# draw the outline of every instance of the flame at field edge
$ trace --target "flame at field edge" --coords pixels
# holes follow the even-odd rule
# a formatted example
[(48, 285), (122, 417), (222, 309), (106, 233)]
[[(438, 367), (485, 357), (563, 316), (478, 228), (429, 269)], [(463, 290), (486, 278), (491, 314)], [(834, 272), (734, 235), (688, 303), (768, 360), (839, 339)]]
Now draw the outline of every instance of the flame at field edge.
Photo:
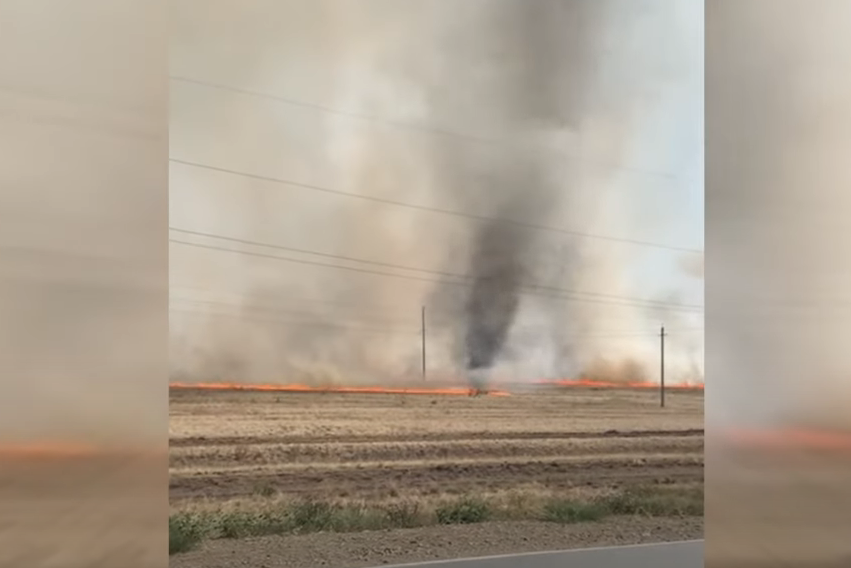
[(502, 390), (475, 391), (475, 389), (456, 387), (393, 387), (359, 386), (333, 386), (321, 387), (298, 384), (253, 384), (231, 383), (170, 383), (170, 389), (179, 390), (209, 390), (232, 391), (279, 392), (304, 393), (372, 394), (423, 395), (443, 395), (468, 396), (481, 394), (491, 396), (510, 396), (509, 392)]
[[(403, 387), (383, 386), (315, 386), (295, 383), (287, 384), (274, 384), (270, 383), (258, 384), (230, 382), (201, 382), (195, 383), (173, 382), (168, 386), (174, 390), (200, 390), (311, 393), (366, 394), (427, 395), (438, 396), (442, 395), (461, 396), (483, 395), (496, 396), (511, 396), (510, 390), (502, 382), (494, 381), (498, 388), (477, 390), (469, 387), (445, 386), (407, 386)], [(559, 379), (555, 380), (540, 380), (527, 384), (542, 387), (628, 389), (658, 389), (661, 385), (650, 382), (612, 382), (578, 379)], [(703, 391), (705, 386), (701, 383), (679, 384), (666, 385), (666, 390), (686, 390)]]

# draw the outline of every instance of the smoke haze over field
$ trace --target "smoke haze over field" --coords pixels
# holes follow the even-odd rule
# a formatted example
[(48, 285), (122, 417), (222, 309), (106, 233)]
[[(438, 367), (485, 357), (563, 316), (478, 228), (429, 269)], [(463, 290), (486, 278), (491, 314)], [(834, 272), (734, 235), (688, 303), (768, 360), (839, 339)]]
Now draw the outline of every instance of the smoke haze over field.
[(0, 42), (0, 156), (0, 369), (4, 378), (0, 406), (0, 444), (49, 440), (55, 442), (120, 443), (125, 449), (138, 444), (166, 446), (168, 406), (162, 395), (167, 379), (167, 271), (166, 239), (167, 177), (162, 165), (167, 156), (167, 83), (160, 70), (167, 49), (155, 9), (143, 3), (92, 1), (73, 4), (11, 1), (2, 3)]
[[(844, 0), (715, 0), (707, 3), (707, 101), (706, 196), (708, 265), (707, 324), (711, 389), (706, 392), (706, 566), (848, 566), (848, 535), (851, 531), (848, 448), (851, 356), (846, 343), (851, 329), (851, 241), (848, 236), (851, 173), (846, 155), (851, 144), (851, 77), (847, 74), (851, 4)], [(762, 433), (746, 451), (729, 451), (726, 442), (748, 440), (741, 431)]]
[[(483, 123), (500, 124), (514, 142), (522, 142), (539, 132), (559, 131), (566, 119), (575, 126), (575, 117), (581, 115), (577, 86), (582, 85), (582, 37), (578, 36), (580, 12), (578, 3), (545, 1), (537, 3), (502, 2), (484, 6), (484, 25), (469, 20), (450, 33), (450, 44), (459, 46), (461, 57), (446, 58), (439, 67), (439, 84), (459, 87), (437, 90), (436, 113), (480, 117)], [(433, 165), (442, 177), (437, 181), (447, 194), (445, 198), (460, 202), (452, 209), (485, 211), (496, 220), (479, 223), (472, 230), (467, 261), (463, 273), (471, 276), (471, 286), (463, 292), (465, 309), (460, 313), (466, 364), (469, 369), (490, 369), (499, 360), (520, 307), (522, 286), (530, 284), (534, 266), (538, 232), (503, 221), (507, 219), (538, 225), (559, 225), (559, 220), (551, 215), (571, 189), (547, 178), (547, 164), (536, 156), (540, 149), (517, 146), (489, 156), (478, 165), (474, 153), (453, 147), (451, 156), (441, 156), (439, 145)], [(470, 69), (478, 65), (469, 58), (483, 59), (487, 75), (482, 82), (470, 81)], [(566, 86), (560, 80), (568, 73), (573, 74)], [(501, 51), (507, 55), (503, 60), (494, 56)], [(466, 97), (457, 97), (462, 88)], [(477, 177), (473, 165), (480, 167)]]
[[(680, 273), (676, 251), (649, 253), (646, 247), (525, 228), (511, 221), (625, 238), (678, 244), (671, 227), (682, 187), (668, 148), (679, 145), (653, 120), (665, 101), (681, 103), (692, 95), (697, 48), (671, 49), (671, 44), (703, 45), (680, 24), (700, 27), (701, 3), (547, 1), (488, 0), (464, 3), (365, 1), (354, 6), (328, 1), (226, 3), (182, 0), (176, 4), (172, 58), (171, 151), (171, 226), (332, 255), (319, 256), (172, 232), (172, 239), (290, 259), (285, 261), (173, 243), (171, 247), (173, 372), (185, 379), (308, 382), (372, 382), (414, 376), (420, 368), (419, 307), (427, 306), (428, 364), (432, 376), (459, 376), (468, 364), (516, 378), (574, 375), (591, 366), (632, 369), (656, 377), (659, 323), (671, 326), (671, 377), (702, 378), (702, 340), (698, 334), (673, 336), (675, 330), (701, 327), (701, 314), (616, 299), (626, 297), (685, 303), (676, 276), (640, 287), (633, 276), (651, 256), (671, 274)], [(484, 221), (391, 205), (387, 200), (499, 219)], [(298, 183), (368, 196), (370, 202), (306, 188)], [(296, 183), (289, 184), (196, 167), (194, 163)], [(276, 96), (285, 100), (215, 88), (215, 84)], [(641, 138), (644, 131), (656, 136), (650, 146)]]
[[(761, 425), (802, 421), (851, 427), (847, 405), (851, 397), (848, 348), (844, 345), (851, 329), (851, 315), (848, 311), (851, 287), (850, 246), (847, 225), (849, 171), (846, 158), (851, 128), (851, 81), (844, 71), (851, 42), (846, 32), (851, 3), (830, 0), (817, 5), (803, 2), (716, 2), (710, 13), (724, 32), (707, 63), (711, 147), (707, 148), (707, 215), (714, 221), (709, 235), (712, 257), (708, 328), (713, 335), (713, 388), (707, 399), (707, 420), (716, 425), (742, 424)], [(764, 25), (769, 10), (771, 26)]]

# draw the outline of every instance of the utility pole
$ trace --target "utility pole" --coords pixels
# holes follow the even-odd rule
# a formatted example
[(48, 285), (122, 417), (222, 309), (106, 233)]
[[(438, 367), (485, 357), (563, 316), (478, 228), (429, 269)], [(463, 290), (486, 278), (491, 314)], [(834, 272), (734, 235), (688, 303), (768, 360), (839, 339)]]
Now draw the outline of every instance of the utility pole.
[(426, 307), (422, 305), (421, 318), (422, 360), (422, 377), (424, 381), (426, 377)]
[(660, 404), (663, 409), (665, 406), (665, 338), (666, 334), (664, 326), (662, 326), (660, 332)]

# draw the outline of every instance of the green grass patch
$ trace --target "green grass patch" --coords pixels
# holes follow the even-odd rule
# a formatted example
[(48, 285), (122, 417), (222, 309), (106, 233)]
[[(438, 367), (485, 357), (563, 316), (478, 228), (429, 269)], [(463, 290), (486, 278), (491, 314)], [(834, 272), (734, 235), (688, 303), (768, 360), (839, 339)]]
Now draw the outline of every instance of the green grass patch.
[(607, 515), (607, 509), (599, 503), (595, 502), (581, 502), (564, 499), (555, 499), (546, 502), (543, 508), (543, 520), (562, 524), (566, 524), (586, 522), (595, 522), (600, 520)]
[(450, 501), (428, 500), (413, 500), (378, 503), (341, 503), (332, 501), (309, 499), (288, 503), (267, 504), (251, 509), (209, 511), (202, 513), (178, 512), (169, 517), (169, 553), (174, 554), (190, 551), (206, 538), (238, 538), (282, 534), (301, 534), (315, 532), (345, 532), (416, 527), (436, 524), (451, 525), (480, 523), (491, 520), (537, 520), (562, 524), (597, 522), (614, 515), (637, 515), (653, 517), (703, 516), (703, 487), (633, 487), (601, 497), (583, 499), (560, 496), (539, 497), (533, 494), (512, 494), (508, 500), (494, 496), (462, 496)]
[(440, 505), (435, 511), (436, 518), (439, 524), (449, 525), (452, 524), (468, 524), (484, 522), (491, 518), (492, 512), (490, 504), (484, 500), (477, 498), (469, 497), (465, 497), (460, 499)]
[(703, 487), (677, 488), (647, 488), (639, 487), (628, 489), (602, 499), (599, 503), (612, 515), (636, 515), (652, 517), (670, 517), (703, 516), (704, 510)]
[(202, 520), (198, 517), (194, 515), (186, 513), (179, 513), (169, 517), (169, 555), (180, 553), (187, 552), (197, 547), (206, 536)]
[(384, 516), (389, 527), (407, 528), (412, 528), (424, 525), (427, 521), (426, 517), (419, 503), (415, 501), (404, 501), (389, 504), (384, 512)]
[(291, 521), (285, 511), (268, 510), (259, 512), (241, 511), (231, 511), (219, 514), (217, 519), (213, 520), (210, 524), (218, 525), (218, 536), (225, 538), (242, 538), (250, 536), (262, 536), (285, 533), (291, 531)]
[(350, 505), (335, 507), (334, 512), (329, 529), (335, 532), (353, 532), (367, 530), (376, 530), (394, 527), (389, 522), (386, 513), (382, 508), (363, 504), (352, 504)]
[(292, 505), (290, 512), (290, 516), (294, 529), (301, 532), (315, 532), (329, 530), (332, 526), (337, 508), (331, 503), (325, 501), (308, 499), (298, 502)]

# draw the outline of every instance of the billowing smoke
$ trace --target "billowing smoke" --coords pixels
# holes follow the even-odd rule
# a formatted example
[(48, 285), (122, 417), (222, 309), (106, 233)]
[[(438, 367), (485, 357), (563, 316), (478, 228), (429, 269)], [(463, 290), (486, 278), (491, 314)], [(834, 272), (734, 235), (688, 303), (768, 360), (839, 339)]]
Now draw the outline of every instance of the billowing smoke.
[[(669, 46), (692, 39), (661, 0), (634, 11), (630, 2), (586, 0), (493, 0), (466, 2), (463, 7), (437, 0), (337, 2), (296, 0), (237, 4), (184, 0), (177, 16), (172, 51), (172, 74), (198, 79), (202, 84), (176, 80), (172, 86), (171, 157), (295, 183), (278, 183), (173, 163), (171, 174), (172, 225), (320, 253), (326, 256), (171, 234), (182, 240), (287, 258), (283, 261), (172, 244), (174, 370), (198, 379), (352, 382), (418, 377), (421, 364), (420, 311), (426, 305), (429, 380), (460, 376), (471, 367), (517, 377), (575, 375), (597, 359), (656, 358), (657, 313), (650, 308), (561, 293), (540, 293), (540, 286), (613, 296), (651, 296), (668, 290), (636, 290), (632, 274), (646, 256), (634, 247), (529, 228), (522, 225), (561, 227), (580, 232), (672, 241), (663, 229), (678, 205), (669, 186), (662, 201), (644, 187), (671, 185), (663, 178), (631, 173), (622, 166), (632, 152), (644, 117), (675, 89), (670, 88), (694, 62)], [(611, 338), (607, 333), (648, 329), (651, 338)], [(371, 202), (311, 190), (304, 185), (362, 195)], [(203, 82), (278, 96), (283, 100), (209, 87)], [(480, 219), (430, 212), (422, 208), (457, 211)]]
[(713, 3), (708, 15), (723, 34), (707, 57), (707, 71), (711, 145), (707, 147), (707, 217), (714, 221), (709, 236), (713, 253), (710, 275), (708, 328), (713, 334), (713, 388), (707, 396), (707, 421), (714, 426), (769, 426), (799, 422), (851, 429), (847, 405), (851, 392), (847, 338), (851, 328), (849, 313), (851, 240), (847, 236), (848, 187), (851, 178), (845, 157), (851, 131), (851, 80), (839, 70), (846, 66), (849, 38), (844, 30), (851, 8), (847, 2), (805, 3), (782, 1), (770, 26), (765, 26), (763, 5), (726, 1)]
[(514, 320), (519, 303), (519, 293), (524, 274), (522, 255), (523, 240), (511, 234), (512, 229), (497, 221), (489, 223), (479, 234), (472, 262), (473, 282), (468, 303), (466, 345), (468, 357), (468, 366), (471, 370), (490, 368), (505, 343), (510, 327)]
[(0, 58), (3, 87), (0, 93), (0, 218), (0, 366), (5, 382), (0, 404), (0, 442), (78, 442), (163, 447), (168, 408), (162, 393), (165, 364), (162, 341), (168, 325), (162, 309), (166, 296), (167, 259), (159, 245), (166, 229), (162, 213), (169, 200), (162, 166), (167, 150), (167, 88), (160, 71), (167, 47), (157, 13), (143, 2), (94, 2), (50, 6), (21, 2), (3, 3), (4, 20), (11, 27), (0, 35), (0, 52), (14, 55)]
[(481, 144), (448, 144), (442, 141), (434, 149), (433, 161), (445, 198), (455, 203), (456, 210), (476, 211), (490, 218), (471, 226), (460, 264), (471, 283), (466, 290), (436, 288), (431, 303), (463, 318), (448, 330), (449, 341), (454, 341), (476, 386), (480, 386), (488, 371), (503, 360), (515, 359), (509, 351), (513, 326), (524, 307), (524, 288), (541, 281), (541, 269), (548, 260), (541, 253), (547, 236), (522, 225), (558, 225), (563, 222), (557, 214), (571, 189), (553, 175), (558, 153), (545, 138), (553, 134), (577, 130), (581, 87), (586, 83), (582, 75), (582, 44), (589, 36), (579, 36), (582, 2), (545, 1), (532, 3), (496, 2), (455, 21), (443, 34), (453, 50), (442, 57), (431, 83), (442, 86), (432, 97), (431, 112), (503, 143), (500, 147), (483, 148)]
[[(553, 206), (563, 188), (545, 181), (544, 168), (527, 147), (512, 149), (512, 160), (499, 155), (484, 164), (494, 175), (485, 179), (481, 194), (491, 203), (493, 220), (481, 223), (472, 235), (468, 273), (472, 280), (466, 303), (465, 342), (467, 368), (472, 371), (490, 369), (501, 354), (519, 309), (522, 286), (529, 283), (530, 255), (536, 252), (536, 232), (510, 222), (515, 219), (531, 224), (547, 224), (545, 204)], [(558, 80), (568, 68), (565, 64), (577, 62), (579, 42), (576, 36), (579, 16), (576, 3), (544, 1), (532, 3), (499, 3), (490, 9), (490, 25), (480, 29), (468, 26), (463, 34), (471, 51), (503, 48), (510, 56), (507, 62), (485, 57), (485, 65), (500, 64), (501, 72), (484, 85), (464, 84), (468, 61), (446, 65), (441, 69), (450, 83), (460, 85), (485, 103), (480, 114), (489, 114), (495, 122), (499, 121), (515, 140), (522, 140), (535, 131), (559, 129), (563, 115), (574, 117), (577, 113), (575, 108), (562, 108)], [(473, 161), (461, 154), (461, 159), (452, 164), (462, 172)], [(579, 85), (583, 82), (577, 71), (572, 79)], [(573, 100), (566, 96), (565, 102), (569, 107)], [(571, 70), (576, 71), (582, 66), (575, 65)]]

